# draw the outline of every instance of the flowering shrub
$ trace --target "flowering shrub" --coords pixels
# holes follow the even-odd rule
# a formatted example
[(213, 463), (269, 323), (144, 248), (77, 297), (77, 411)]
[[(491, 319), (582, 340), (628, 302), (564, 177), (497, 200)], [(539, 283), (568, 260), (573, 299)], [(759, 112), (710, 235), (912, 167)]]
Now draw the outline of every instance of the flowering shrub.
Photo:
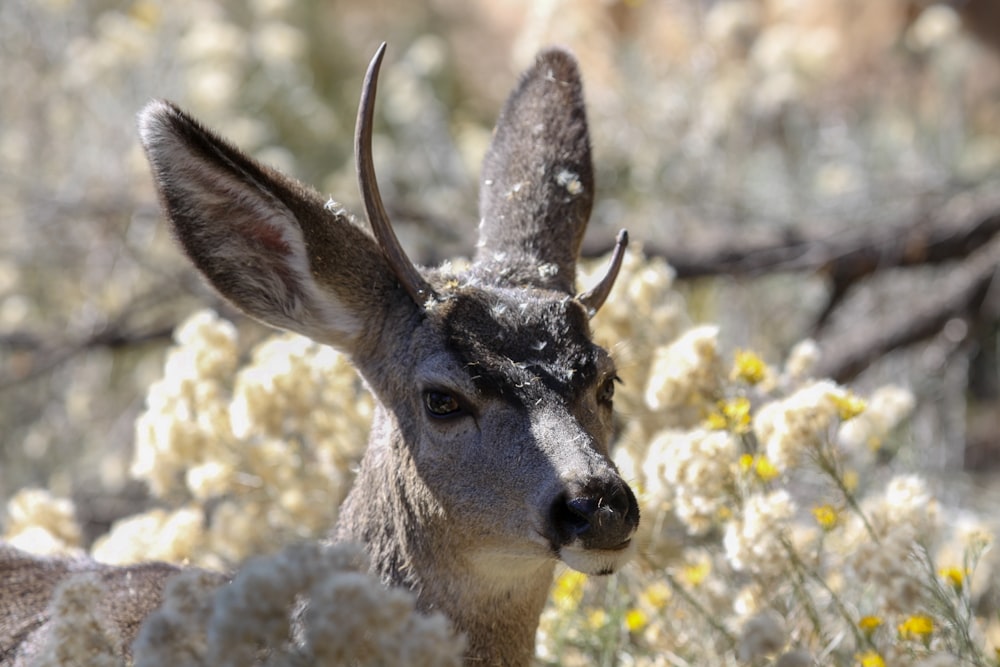
[[(593, 324), (597, 339), (612, 346), (625, 384), (615, 401), (622, 422), (615, 456), (643, 501), (641, 562), (610, 581), (568, 573), (558, 580), (539, 635), (539, 658), (550, 664), (993, 665), (1000, 634), (991, 595), (995, 572), (988, 550), (995, 526), (936, 500), (928, 482), (879, 462), (887, 446), (902, 446), (893, 431), (915, 407), (910, 392), (891, 385), (861, 396), (811, 373), (820, 352), (809, 340), (794, 347), (780, 369), (748, 350), (728, 350), (715, 326), (692, 326), (668, 265), (630, 253), (613, 297)], [(377, 161), (403, 204), (419, 204), (416, 215), (450, 222), (471, 190), (464, 180), (480, 159), (490, 132), (462, 102), (495, 87), (496, 59), (483, 57), (483, 35), (470, 36), (470, 10), (514, 26), (507, 13), (525, 15), (513, 40), (523, 63), (544, 43), (568, 43), (581, 57), (605, 196), (594, 226), (627, 220), (635, 235), (686, 242), (710, 220), (740, 219), (748, 235), (784, 220), (887, 220), (919, 214), (945, 173), (975, 183), (1000, 165), (993, 87), (979, 83), (956, 10), (939, 3), (911, 18), (914, 3), (758, 0), (699, 3), (606, 2), (513, 4), (446, 1), (424, 20), (414, 3), (391, 2), (399, 58), (384, 82), (386, 131), (393, 135), (394, 159)], [(128, 128), (134, 111), (150, 96), (173, 96), (255, 155), (292, 172), (319, 174), (323, 191), (352, 192), (354, 178), (348, 155), (354, 90), (341, 101), (314, 84), (356, 77), (387, 24), (367, 25), (368, 4), (338, 3), (330, 21), (328, 4), (287, 2), (69, 3), (0, 2), (3, 53), (19, 66), (0, 70), (6, 124), (0, 154), (5, 173), (33, 175), (1, 182), (14, 251), (0, 259), (0, 324), (13, 331), (39, 316), (69, 330), (89, 330), (97, 313), (127, 313), (148, 292), (161, 299), (177, 252), (155, 231), (147, 169)], [(162, 507), (120, 521), (91, 550), (101, 560), (120, 563), (154, 558), (221, 568), (319, 534), (333, 521), (365, 439), (372, 404), (340, 355), (295, 336), (275, 336), (243, 359), (234, 327), (204, 312), (179, 328), (161, 380), (149, 389), (130, 474), (146, 482)], [(64, 410), (25, 410), (26, 391), (6, 393), (5, 432), (31, 460), (72, 467), (76, 451), (100, 452), (105, 482), (121, 479), (96, 418), (110, 377), (143, 378), (144, 373), (114, 373), (110, 354), (40, 384), (64, 401)], [(29, 489), (9, 502), (4, 535), (20, 546), (44, 553), (78, 553), (83, 542), (71, 502)], [(64, 209), (42, 210), (34, 188), (19, 192), (21, 182), (44, 183), (72, 203), (72, 226)], [(70, 658), (101, 651), (102, 640), (68, 624), (61, 637), (92, 641), (63, 652)], [(80, 579), (58, 601), (70, 613), (98, 589)], [(712, 313), (709, 319), (763, 320), (773, 312), (754, 306)], [(193, 606), (206, 610), (210, 594), (188, 581)], [(796, 326), (775, 327), (774, 319), (755, 323), (779, 340)], [(449, 53), (464, 66), (461, 80), (444, 77)], [(24, 478), (15, 460), (4, 459), (4, 480)], [(120, 200), (119, 224), (108, 224), (106, 202)], [(776, 300), (798, 304), (809, 287)], [(427, 146), (439, 154), (428, 169)], [(427, 23), (434, 35), (412, 35)]]
[(891, 385), (874, 391), (867, 401), (832, 381), (810, 377), (819, 352), (809, 340), (793, 348), (783, 369), (774, 369), (749, 350), (723, 355), (716, 327), (698, 326), (649, 346), (645, 380), (620, 392), (636, 423), (626, 428), (618, 458), (641, 490), (643, 554), (641, 565), (608, 581), (590, 581), (571, 571), (558, 578), (540, 630), (539, 655), (549, 664), (590, 664), (595, 656), (628, 656), (628, 665), (704, 664), (721, 665), (996, 665), (997, 610), (987, 604), (992, 567), (983, 557), (993, 540), (993, 527), (965, 514), (961, 522), (952, 522), (923, 479), (879, 464), (878, 453), (915, 406), (911, 393)]
[(283, 334), (264, 341), (253, 350), (249, 363), (239, 369), (236, 329), (207, 310), (189, 318), (176, 332), (177, 345), (167, 354), (163, 377), (148, 390), (146, 411), (137, 419), (133, 476), (146, 481), (154, 495), (170, 500), (177, 509), (168, 512), (158, 508), (118, 523), (92, 550), (97, 559), (116, 564), (152, 559), (194, 563), (212, 567), (231, 567), (253, 554), (266, 553), (291, 540), (319, 537), (333, 523), (352, 479), (351, 466), (361, 458), (374, 405), (351, 366), (339, 352), (296, 335)]
[[(312, 665), (379, 665), (459, 667), (466, 642), (454, 633), (448, 620), (441, 613), (425, 615), (415, 611), (416, 596), (410, 591), (387, 588), (368, 572), (368, 559), (359, 545), (324, 546), (313, 543), (292, 545), (273, 555), (250, 558), (225, 587), (221, 576), (198, 569), (185, 570), (168, 582), (161, 607), (145, 621), (132, 647), (135, 667), (202, 667), (207, 665), (289, 667)], [(70, 576), (57, 587), (49, 608), (53, 620), (33, 665), (40, 667), (64, 667), (74, 665), (121, 667), (126, 664), (118, 648), (122, 644), (116, 629), (97, 610), (106, 584), (97, 573), (81, 573)], [(304, 614), (297, 603), (309, 602)]]
[[(810, 341), (796, 346), (780, 369), (747, 350), (723, 353), (718, 327), (690, 326), (666, 265), (632, 254), (619, 275), (621, 297), (611, 300), (595, 321), (595, 335), (618, 355), (625, 384), (616, 397), (624, 422), (615, 456), (641, 497), (640, 562), (613, 578), (593, 578), (569, 571), (557, 579), (539, 631), (538, 657), (546, 664), (627, 664), (810, 665), (995, 665), (996, 614), (986, 593), (994, 572), (986, 555), (994, 528), (936, 500), (925, 479), (881, 465), (877, 456), (915, 405), (910, 393), (899, 387), (882, 387), (865, 399), (835, 383), (810, 376), (819, 352)], [(155, 558), (229, 568), (253, 553), (268, 553), (288, 543), (320, 536), (333, 521), (364, 444), (373, 405), (342, 355), (297, 336), (279, 334), (259, 344), (242, 364), (233, 326), (204, 311), (184, 322), (136, 425), (137, 445), (132, 470), (166, 506), (119, 522), (91, 550), (97, 559), (119, 563)], [(249, 595), (266, 598), (265, 591), (297, 591), (326, 600), (358, 595), (375, 615), (413, 603), (390, 592), (356, 592), (345, 578), (325, 584), (311, 574), (326, 555), (300, 550), (249, 563), (240, 571)], [(170, 595), (153, 628), (198, 647), (208, 664), (213, 641), (247, 632), (224, 611), (233, 601), (198, 587), (194, 573)], [(10, 502), (7, 534), (21, 545), (51, 553), (71, 551), (80, 544), (70, 503), (27, 490)], [(409, 634), (411, 625), (394, 625), (385, 618), (379, 625)], [(190, 633), (214, 618), (208, 638)], [(300, 578), (281, 586), (269, 578), (291, 576)], [(278, 635), (289, 620), (278, 614)], [(307, 639), (327, 632), (306, 630)], [(291, 570), (287, 559), (303, 560)]]
[[(216, 589), (217, 583), (197, 570), (185, 572), (169, 582), (162, 607), (145, 623), (135, 643), (136, 667), (156, 667), (182, 664), (194, 667), (213, 665), (240, 667), (246, 665), (291, 666), (298, 665), (382, 665), (459, 667), (465, 642), (454, 634), (447, 619), (440, 614), (424, 615), (415, 612), (415, 594), (401, 589), (388, 589), (367, 573), (369, 561), (358, 545), (321, 546), (314, 543), (289, 547), (275, 555), (247, 560), (229, 585)], [(308, 610), (302, 616), (301, 633), (292, 632), (296, 600), (308, 599)], [(264, 646), (270, 651), (262, 660)]]

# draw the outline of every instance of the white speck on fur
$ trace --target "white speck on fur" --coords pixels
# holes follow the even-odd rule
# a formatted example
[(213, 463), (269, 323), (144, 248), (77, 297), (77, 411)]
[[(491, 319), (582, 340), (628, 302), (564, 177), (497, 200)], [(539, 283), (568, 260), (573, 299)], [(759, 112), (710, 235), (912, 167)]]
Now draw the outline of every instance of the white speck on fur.
[(537, 269), (540, 277), (544, 279), (550, 278), (558, 274), (559, 270), (558, 264), (550, 263), (540, 263)]
[(581, 194), (583, 190), (583, 186), (578, 175), (568, 170), (564, 169), (556, 175), (556, 180), (559, 185), (565, 188), (568, 193), (573, 196)]

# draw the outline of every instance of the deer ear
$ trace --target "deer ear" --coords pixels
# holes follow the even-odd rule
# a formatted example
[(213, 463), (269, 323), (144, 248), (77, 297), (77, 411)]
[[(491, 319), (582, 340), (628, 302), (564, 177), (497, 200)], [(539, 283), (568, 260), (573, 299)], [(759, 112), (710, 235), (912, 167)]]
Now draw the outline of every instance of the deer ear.
[(153, 101), (139, 115), (140, 134), (165, 211), (177, 238), (196, 267), (223, 296), (249, 315), (269, 325), (291, 330), (350, 351), (358, 338), (385, 307), (388, 292), (395, 287), (395, 279), (374, 240), (334, 204), (325, 204), (318, 194), (247, 157), (167, 101)]
[(581, 81), (574, 57), (564, 50), (550, 49), (539, 54), (533, 66), (525, 72), (503, 107), (484, 163), (480, 191), (480, 240), (476, 261), (514, 283), (554, 288), (573, 294), (576, 258), (593, 203), (593, 174)]

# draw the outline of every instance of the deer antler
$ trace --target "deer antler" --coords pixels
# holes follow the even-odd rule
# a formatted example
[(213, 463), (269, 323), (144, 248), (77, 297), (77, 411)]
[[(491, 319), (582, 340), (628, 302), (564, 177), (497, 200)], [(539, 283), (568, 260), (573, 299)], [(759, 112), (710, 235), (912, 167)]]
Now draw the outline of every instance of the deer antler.
[(628, 232), (623, 229), (619, 231), (610, 264), (607, 272), (600, 282), (587, 292), (577, 296), (577, 300), (583, 304), (590, 316), (594, 315), (604, 303), (609, 295), (620, 270), (628, 240)]
[(392, 270), (401, 284), (416, 304), (422, 307), (429, 298), (436, 298), (436, 294), (406, 255), (393, 230), (380, 196), (373, 164), (371, 147), (374, 103), (377, 86), (377, 78), (386, 47), (383, 41), (370, 63), (363, 83), (355, 133), (355, 152), (360, 190), (369, 221), (376, 239)]

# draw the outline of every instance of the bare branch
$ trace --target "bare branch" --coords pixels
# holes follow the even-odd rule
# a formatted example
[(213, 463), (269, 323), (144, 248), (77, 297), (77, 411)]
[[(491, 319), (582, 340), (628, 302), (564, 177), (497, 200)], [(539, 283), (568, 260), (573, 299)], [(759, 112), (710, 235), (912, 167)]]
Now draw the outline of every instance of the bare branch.
[[(728, 234), (714, 243), (697, 248), (668, 248), (656, 242), (643, 242), (645, 255), (664, 258), (675, 270), (679, 279), (719, 276), (755, 276), (784, 272), (820, 272), (830, 275), (836, 282), (851, 284), (880, 270), (937, 264), (963, 258), (992, 239), (1000, 230), (1000, 197), (992, 196), (970, 201), (965, 197), (957, 197), (935, 214), (904, 225), (882, 226), (871, 225), (856, 231), (829, 233), (802, 233), (790, 238), (751, 243)], [(613, 249), (615, 239), (609, 237), (585, 241), (583, 255), (590, 257), (602, 256)]]
[(900, 316), (888, 322), (881, 321), (855, 328), (846, 334), (826, 340), (823, 346), (826, 351), (823, 359), (816, 370), (819, 375), (843, 382), (851, 380), (885, 354), (931, 338), (941, 331), (949, 321), (958, 318), (977, 320), (980, 316), (980, 306), (989, 290), (995, 283), (1000, 262), (1000, 243), (996, 241), (973, 254), (964, 264), (962, 280), (957, 284), (934, 295), (920, 307), (900, 310)]

